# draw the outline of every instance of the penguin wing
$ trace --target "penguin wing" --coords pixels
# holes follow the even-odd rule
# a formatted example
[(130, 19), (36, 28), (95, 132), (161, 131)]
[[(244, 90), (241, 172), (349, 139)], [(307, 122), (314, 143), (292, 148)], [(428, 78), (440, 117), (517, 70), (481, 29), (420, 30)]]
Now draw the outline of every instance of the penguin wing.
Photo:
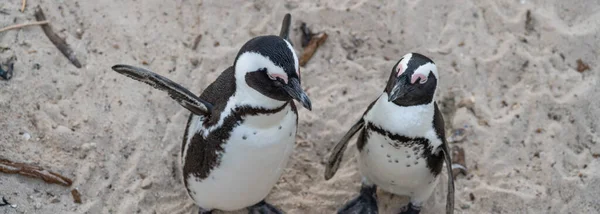
[(354, 124), (350, 129), (336, 145), (332, 151), (327, 163), (325, 171), (325, 180), (332, 178), (338, 169), (342, 159), (343, 154), (347, 146), (350, 139), (360, 130), (364, 127), (364, 121), (362, 118)]
[(325, 174), (325, 179), (328, 180), (335, 174), (338, 169), (342, 159), (343, 154), (345, 150), (350, 139), (359, 131), (364, 127), (364, 120), (362, 119), (367, 112), (370, 111), (373, 106), (379, 98), (374, 101), (370, 103), (370, 104), (362, 115), (360, 120), (357, 121), (344, 136), (336, 145), (332, 151), (330, 156), (326, 165)]
[(442, 142), (441, 149), (444, 154), (444, 159), (448, 173), (448, 190), (447, 195), (446, 214), (452, 214), (454, 210), (454, 177), (452, 171), (452, 164), (451, 155), (445, 135), (444, 120), (442, 115), (436, 103), (434, 105), (435, 109), (434, 116), (434, 127), (436, 132), (438, 136)]
[(170, 80), (151, 71), (141, 68), (128, 65), (117, 64), (113, 66), (112, 69), (117, 72), (131, 78), (147, 84), (159, 90), (168, 92), (169, 96), (191, 112), (198, 115), (210, 115), (213, 105), (210, 103), (201, 99), (182, 86)]
[(291, 16), (288, 12), (284, 17), (281, 28), (279, 36), (291, 43), (293, 45), (289, 39), (290, 28), (291, 24)]

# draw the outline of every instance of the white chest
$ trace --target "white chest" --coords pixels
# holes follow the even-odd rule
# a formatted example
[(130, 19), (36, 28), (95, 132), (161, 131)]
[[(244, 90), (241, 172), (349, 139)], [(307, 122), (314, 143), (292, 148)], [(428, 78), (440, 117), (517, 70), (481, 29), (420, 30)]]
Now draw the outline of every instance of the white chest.
[(398, 142), (391, 139), (389, 137), (373, 131), (369, 131), (369, 139), (360, 153), (358, 159), (360, 171), (367, 179), (386, 191), (401, 195), (414, 195), (426, 187), (435, 185), (436, 177), (434, 177), (427, 165), (427, 160), (422, 155), (424, 149), (417, 144), (420, 142), (402, 142), (409, 144), (413, 143), (413, 147), (403, 145)]
[[(374, 125), (384, 133), (368, 130), (368, 140), (359, 155), (359, 167), (363, 176), (386, 191), (401, 195), (417, 196), (425, 190), (429, 190), (434, 187), (437, 180), (427, 166), (427, 160), (423, 156), (424, 146), (428, 146), (431, 151), (436, 151), (441, 143), (438, 139), (433, 127), (434, 108), (433, 103), (419, 106), (401, 107), (387, 101), (387, 94), (384, 93), (376, 102), (371, 109), (364, 117), (365, 123)], [(393, 139), (393, 135), (404, 137), (404, 141)], [(415, 139), (417, 140), (405, 141), (408, 139)]]
[(237, 210), (257, 203), (265, 198), (278, 180), (286, 165), (293, 150), (296, 133), (296, 115), (288, 105), (281, 111), (275, 114), (251, 116), (245, 117), (243, 121), (232, 130), (229, 140), (224, 145), (219, 165), (211, 171), (209, 177), (198, 182), (193, 178), (186, 178), (193, 197), (198, 205), (206, 209)]

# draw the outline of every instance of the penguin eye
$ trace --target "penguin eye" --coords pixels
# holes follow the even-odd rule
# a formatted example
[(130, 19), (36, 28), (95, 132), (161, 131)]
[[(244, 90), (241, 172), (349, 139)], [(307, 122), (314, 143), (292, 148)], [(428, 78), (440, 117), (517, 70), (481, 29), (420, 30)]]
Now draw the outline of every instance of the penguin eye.
[(267, 68), (262, 68), (257, 71), (259, 72), (265, 72), (265, 73), (268, 77), (268, 78), (272, 80), (276, 80), (276, 77), (272, 76), (267, 70)]

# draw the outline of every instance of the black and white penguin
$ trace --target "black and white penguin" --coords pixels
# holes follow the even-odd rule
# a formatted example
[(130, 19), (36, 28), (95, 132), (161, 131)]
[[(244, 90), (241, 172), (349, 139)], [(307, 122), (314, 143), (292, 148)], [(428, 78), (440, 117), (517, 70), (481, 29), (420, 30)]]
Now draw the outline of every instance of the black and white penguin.
[(445, 161), (448, 174), (448, 190), (446, 212), (453, 213), (454, 201), (454, 184), (452, 175), (450, 155), (445, 137), (443, 117), (434, 99), (439, 79), (437, 68), (433, 61), (427, 57), (417, 53), (408, 53), (401, 58), (393, 68), (386, 86), (383, 92), (375, 101), (370, 104), (359, 121), (354, 124), (333, 149), (326, 166), (325, 179), (329, 180), (338, 169), (347, 144), (354, 134), (360, 132), (357, 142), (359, 170), (362, 176), (361, 194), (339, 209), (337, 213), (378, 213), (376, 191), (377, 187), (393, 194), (410, 196), (410, 203), (403, 208), (401, 214), (419, 213), (422, 205), (431, 195), (435, 187)]
[(307, 109), (311, 110), (311, 102), (301, 86), (299, 62), (288, 36), (292, 17), (286, 13), (279, 36), (272, 35), (255, 37), (243, 45), (239, 51), (232, 66), (227, 69), (197, 97), (185, 88), (165, 78), (147, 70), (126, 65), (117, 65), (112, 68), (118, 72), (132, 78), (149, 84), (166, 92), (184, 107), (192, 112), (188, 120), (183, 139), (181, 154), (183, 181), (189, 195), (200, 208), (200, 213), (210, 213), (214, 210), (231, 211), (247, 208), (250, 213), (282, 213), (279, 209), (265, 202), (265, 198), (276, 183), (285, 168), (294, 147), (298, 120), (298, 111), (292, 99), (298, 100)]

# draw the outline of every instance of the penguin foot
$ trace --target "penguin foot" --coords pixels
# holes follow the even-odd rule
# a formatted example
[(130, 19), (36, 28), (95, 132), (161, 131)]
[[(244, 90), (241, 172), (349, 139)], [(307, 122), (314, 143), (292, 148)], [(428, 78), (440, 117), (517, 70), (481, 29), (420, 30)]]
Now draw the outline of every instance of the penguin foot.
[(282, 214), (284, 213), (272, 205), (268, 203), (267, 204), (264, 200), (248, 208), (249, 214)]
[(402, 208), (400, 214), (419, 214), (421, 210), (421, 208), (420, 206), (416, 206), (412, 203), (410, 203), (408, 204)]
[(376, 193), (376, 185), (371, 186), (367, 186), (363, 185), (361, 188), (360, 195), (353, 199), (347, 203), (342, 208), (338, 210), (338, 214), (378, 214), (378, 209)]

